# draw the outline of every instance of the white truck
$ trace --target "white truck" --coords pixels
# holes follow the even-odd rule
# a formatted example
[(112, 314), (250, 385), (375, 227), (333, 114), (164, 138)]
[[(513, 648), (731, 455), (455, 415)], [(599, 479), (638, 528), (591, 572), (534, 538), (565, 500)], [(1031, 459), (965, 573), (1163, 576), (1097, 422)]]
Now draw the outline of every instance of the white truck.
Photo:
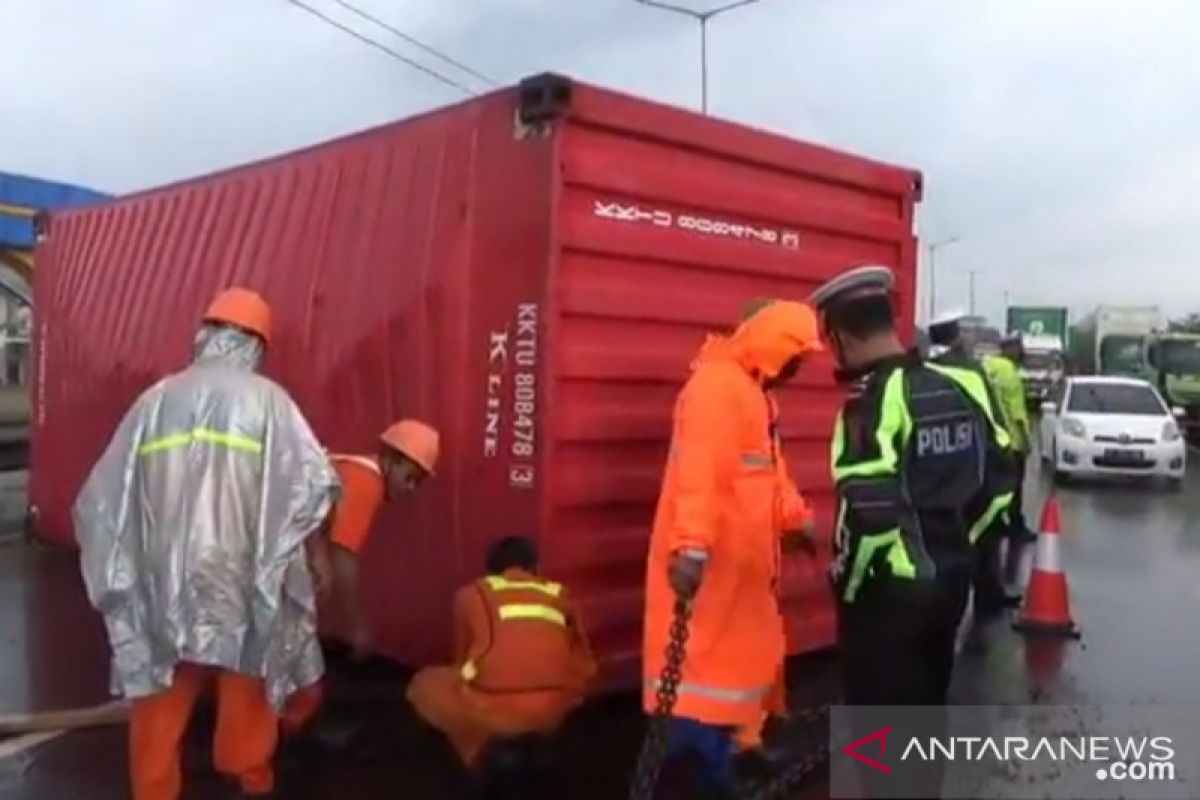
[(1065, 373), (1065, 343), (1062, 336), (1050, 334), (1023, 334), (1021, 338), (1024, 350), (1023, 362), (1020, 370), (1026, 389), (1027, 399), (1031, 407), (1036, 407), (1047, 398), (1062, 379)]
[(1149, 366), (1144, 355), (1152, 332), (1165, 328), (1166, 321), (1160, 309), (1154, 306), (1101, 306), (1073, 327), (1070, 344), (1074, 371), (1080, 374), (1121, 375), (1140, 378), (1149, 378)]

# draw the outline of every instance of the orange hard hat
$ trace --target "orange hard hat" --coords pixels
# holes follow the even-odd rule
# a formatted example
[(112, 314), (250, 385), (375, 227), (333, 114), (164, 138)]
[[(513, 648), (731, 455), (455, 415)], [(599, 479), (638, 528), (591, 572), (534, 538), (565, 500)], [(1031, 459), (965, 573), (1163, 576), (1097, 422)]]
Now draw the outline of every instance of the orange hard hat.
[(439, 454), (440, 438), (437, 430), (425, 423), (412, 419), (403, 419), (389, 426), (381, 436), (382, 443), (405, 456), (429, 473), (434, 473)]
[(225, 290), (218, 294), (209, 307), (204, 316), (204, 322), (225, 324), (245, 330), (258, 336), (265, 342), (269, 342), (271, 337), (271, 310), (265, 300), (257, 293), (247, 289), (234, 287)]

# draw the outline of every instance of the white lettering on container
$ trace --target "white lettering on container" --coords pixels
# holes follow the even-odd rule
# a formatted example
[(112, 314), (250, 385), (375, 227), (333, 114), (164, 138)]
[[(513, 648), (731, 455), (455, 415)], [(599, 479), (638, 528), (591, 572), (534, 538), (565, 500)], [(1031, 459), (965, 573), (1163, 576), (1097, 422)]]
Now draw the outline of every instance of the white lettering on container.
[(488, 343), (488, 360), (489, 372), (486, 383), (485, 402), (485, 415), (483, 451), (485, 457), (492, 458), (498, 454), (502, 409), (502, 391), (504, 380), (504, 375), (508, 362), (509, 330), (490, 332)]
[(792, 249), (799, 249), (801, 236), (795, 231), (735, 222), (690, 214), (675, 214), (664, 209), (643, 207), (635, 203), (610, 202), (594, 200), (593, 216), (621, 222), (646, 223), (659, 227), (674, 228), (707, 235), (755, 242)]
[(511, 454), (514, 460), (510, 468), (510, 483), (515, 487), (528, 488), (532, 486), (535, 478), (536, 440), (536, 411), (539, 307), (537, 303), (520, 303), (517, 310), (516, 331), (513, 342), (514, 360), (517, 365), (513, 378), (512, 409), (513, 413)]

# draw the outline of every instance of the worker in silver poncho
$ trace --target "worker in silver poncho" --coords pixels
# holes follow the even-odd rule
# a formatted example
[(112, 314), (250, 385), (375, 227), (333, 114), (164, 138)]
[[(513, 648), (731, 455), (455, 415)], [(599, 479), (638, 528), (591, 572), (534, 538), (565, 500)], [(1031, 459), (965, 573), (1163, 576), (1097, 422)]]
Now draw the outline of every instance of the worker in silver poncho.
[(134, 800), (176, 800), (181, 790), (179, 746), (196, 700), (208, 684), (215, 681), (219, 703), (213, 762), (219, 771), (238, 780), (245, 795), (269, 795), (273, 790), (272, 761), (278, 737), (278, 711), (289, 694), (316, 681), (324, 670), (317, 639), (313, 579), (306, 544), (327, 520), (340, 488), (335, 471), (296, 405), (282, 388), (257, 373), (270, 337), (270, 309), (258, 294), (230, 288), (213, 302), (196, 339), (194, 364), (150, 388), (128, 412), (77, 499), (74, 516), (85, 581), (91, 602), (104, 616), (113, 652), (112, 690), (132, 699), (130, 745)]

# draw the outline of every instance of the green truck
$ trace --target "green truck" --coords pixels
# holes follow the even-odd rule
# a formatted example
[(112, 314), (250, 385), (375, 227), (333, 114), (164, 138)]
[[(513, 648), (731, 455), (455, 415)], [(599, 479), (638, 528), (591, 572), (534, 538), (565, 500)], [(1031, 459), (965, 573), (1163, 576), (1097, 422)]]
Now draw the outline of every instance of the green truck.
[(1179, 422), (1193, 435), (1200, 434), (1200, 335), (1169, 331), (1164, 317), (1157, 307), (1132, 307), (1102, 306), (1077, 324), (1072, 331), (1071, 356), (1075, 371), (1082, 374), (1120, 375), (1141, 378), (1154, 384), (1171, 407), (1184, 411)]
[(1007, 309), (1006, 320), (1007, 333), (1019, 333), (1025, 336), (1044, 337), (1057, 337), (1065, 348), (1068, 335), (1068, 309), (1064, 307), (1034, 306), (1011, 306)]
[(1065, 373), (1065, 353), (1068, 335), (1068, 309), (1064, 307), (1034, 306), (1012, 306), (1006, 310), (1006, 329), (1009, 334), (1020, 333), (1023, 342), (1025, 357), (1020, 371), (1025, 385), (1027, 399), (1032, 409), (1048, 398)]
[(1170, 405), (1183, 410), (1186, 414), (1179, 420), (1191, 434), (1200, 432), (1200, 334), (1168, 332), (1155, 333), (1151, 336), (1146, 349), (1146, 360), (1149, 372), (1148, 378), (1154, 382)]

